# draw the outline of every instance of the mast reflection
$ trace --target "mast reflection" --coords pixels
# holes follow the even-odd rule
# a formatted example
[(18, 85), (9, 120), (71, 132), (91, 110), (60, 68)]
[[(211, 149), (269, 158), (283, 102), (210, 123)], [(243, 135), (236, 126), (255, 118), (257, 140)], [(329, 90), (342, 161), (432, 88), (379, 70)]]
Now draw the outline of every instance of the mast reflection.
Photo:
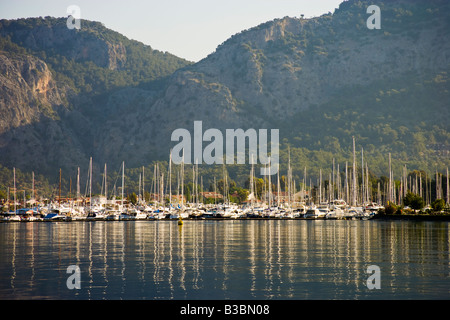
[[(448, 223), (384, 221), (304, 221), (300, 220), (230, 221), (186, 221), (181, 227), (172, 221), (127, 221), (55, 223), (0, 223), (1, 246), (0, 257), (0, 297), (4, 299), (36, 298), (41, 299), (341, 299), (433, 297), (450, 298), (450, 232)], [(382, 290), (370, 291), (366, 286), (368, 265), (378, 265), (382, 273)], [(70, 290), (66, 288), (67, 268), (71, 265), (78, 265), (81, 271), (81, 290)]]

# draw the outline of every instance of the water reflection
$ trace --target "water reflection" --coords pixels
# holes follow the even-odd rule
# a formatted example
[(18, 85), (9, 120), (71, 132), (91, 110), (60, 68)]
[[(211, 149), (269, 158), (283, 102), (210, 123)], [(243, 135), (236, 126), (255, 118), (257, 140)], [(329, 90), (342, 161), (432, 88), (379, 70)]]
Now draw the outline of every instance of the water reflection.
[[(328, 221), (186, 221), (182, 227), (171, 221), (131, 221), (52, 223), (0, 223), (0, 299), (229, 299), (450, 299), (450, 232), (448, 223), (438, 222)], [(366, 286), (368, 265), (378, 265), (381, 270), (381, 290), (369, 290)], [(81, 270), (81, 290), (69, 290), (66, 285), (67, 269), (71, 265), (78, 265)]]

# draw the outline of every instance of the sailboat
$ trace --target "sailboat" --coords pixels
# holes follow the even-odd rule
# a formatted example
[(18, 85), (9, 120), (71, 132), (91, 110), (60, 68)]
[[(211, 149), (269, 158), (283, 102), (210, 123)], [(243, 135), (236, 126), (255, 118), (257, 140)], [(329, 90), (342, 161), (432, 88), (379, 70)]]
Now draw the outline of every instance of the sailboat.
[(121, 212), (119, 216), (119, 220), (126, 221), (131, 220), (135, 220), (136, 215), (136, 211), (132, 210), (131, 210), (127, 207), (125, 210), (123, 202), (124, 200), (124, 162), (123, 160), (122, 167), (122, 186), (121, 203), (120, 208)]
[(15, 168), (13, 168), (13, 172), (14, 188), (14, 210), (13, 212), (9, 212), (8, 216), (5, 216), (5, 220), (11, 222), (18, 221), (16, 222), (21, 221), (20, 217), (21, 216), (17, 215), (16, 202), (16, 185), (15, 172)]
[[(122, 211), (122, 206), (118, 208), (116, 204), (114, 204), (113, 208), (110, 208), (105, 211), (106, 216), (105, 220), (112, 221), (116, 221), (120, 219), (121, 209)], [(114, 194), (113, 198), (115, 199), (116, 194), (115, 193), (116, 187), (114, 184)], [(105, 166), (105, 185), (106, 183), (106, 164)], [(105, 187), (105, 194), (106, 192), (106, 185)]]
[(59, 173), (60, 178), (59, 187), (59, 195), (58, 204), (57, 206), (52, 203), (49, 206), (47, 215), (42, 219), (45, 221), (69, 221), (73, 220), (62, 211), (67, 212), (68, 212), (68, 208), (63, 207), (61, 204), (61, 178), (62, 172), (60, 168)]
[(93, 206), (92, 195), (92, 157), (90, 158), (89, 177), (89, 192), (90, 204), (87, 217), (86, 216), (86, 220), (90, 221), (94, 221), (103, 220), (105, 217), (104, 211), (102, 207), (97, 204)]
[(76, 205), (73, 200), (72, 202), (71, 213), (72, 220), (75, 221), (79, 221), (84, 220), (86, 219), (86, 215), (84, 210), (85, 208), (84, 207), (79, 205), (80, 193), (80, 169), (78, 166), (77, 173), (77, 182), (76, 201), (75, 199)]

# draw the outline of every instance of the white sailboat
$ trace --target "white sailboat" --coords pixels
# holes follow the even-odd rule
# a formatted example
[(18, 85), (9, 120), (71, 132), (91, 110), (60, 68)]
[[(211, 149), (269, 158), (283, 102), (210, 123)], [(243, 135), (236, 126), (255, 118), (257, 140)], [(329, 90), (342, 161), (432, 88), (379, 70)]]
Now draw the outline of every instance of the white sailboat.
[(313, 206), (306, 211), (306, 212), (304, 216), (305, 219), (316, 219), (319, 215), (319, 211), (317, 207)]
[(128, 209), (129, 208), (125, 209), (123, 204), (124, 198), (124, 162), (123, 160), (122, 167), (122, 179), (121, 204), (120, 208), (121, 212), (119, 216), (119, 220), (134, 220), (134, 218), (132, 215), (128, 214)]
[(61, 168), (60, 170), (60, 174), (59, 193), (59, 200), (57, 205), (53, 204), (54, 203), (49, 204), (48, 212), (46, 216), (44, 216), (43, 220), (46, 221), (72, 221), (71, 217), (67, 216), (67, 213), (70, 212), (70, 208), (66, 207), (63, 205), (61, 205)]
[(11, 222), (17, 222), (21, 221), (20, 217), (21, 216), (17, 215), (16, 200), (16, 185), (15, 172), (15, 168), (13, 168), (13, 172), (14, 194), (14, 210), (13, 212), (9, 212), (8, 216), (5, 216), (5, 220)]
[(93, 221), (103, 220), (105, 217), (104, 209), (98, 204), (93, 205), (92, 192), (92, 157), (90, 158), (89, 177), (89, 194), (90, 204), (87, 215), (86, 220)]

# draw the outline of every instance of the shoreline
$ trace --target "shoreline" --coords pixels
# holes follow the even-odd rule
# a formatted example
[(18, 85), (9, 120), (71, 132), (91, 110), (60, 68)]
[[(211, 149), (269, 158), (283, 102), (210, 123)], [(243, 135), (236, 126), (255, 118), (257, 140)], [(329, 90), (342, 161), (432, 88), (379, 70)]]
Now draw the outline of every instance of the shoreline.
[(378, 214), (372, 219), (377, 220), (401, 220), (422, 221), (450, 221), (450, 215), (448, 214), (431, 215), (427, 214), (394, 214), (390, 215)]
[[(425, 222), (428, 221), (432, 222), (435, 221), (450, 222), (450, 215), (423, 215), (404, 214), (400, 215), (376, 215), (370, 218), (356, 217), (350, 217), (342, 219), (309, 218), (300, 217), (292, 218), (253, 217), (226, 218), (222, 217), (192, 217), (181, 219), (184, 221), (248, 221), (289, 220), (316, 221), (321, 221), (352, 220), (366, 221), (370, 220), (387, 221), (421, 221)], [(20, 220), (10, 221), (0, 220), (0, 223), (29, 222), (27, 223), (38, 222), (87, 222), (104, 221), (109, 222), (146, 221), (150, 222), (163, 221), (178, 221), (178, 219), (169, 218), (157, 219), (148, 218), (146, 219), (113, 220), (103, 219), (98, 219), (88, 220), (84, 219), (66, 220), (55, 220), (51, 221), (45, 220), (28, 221), (24, 220)]]

